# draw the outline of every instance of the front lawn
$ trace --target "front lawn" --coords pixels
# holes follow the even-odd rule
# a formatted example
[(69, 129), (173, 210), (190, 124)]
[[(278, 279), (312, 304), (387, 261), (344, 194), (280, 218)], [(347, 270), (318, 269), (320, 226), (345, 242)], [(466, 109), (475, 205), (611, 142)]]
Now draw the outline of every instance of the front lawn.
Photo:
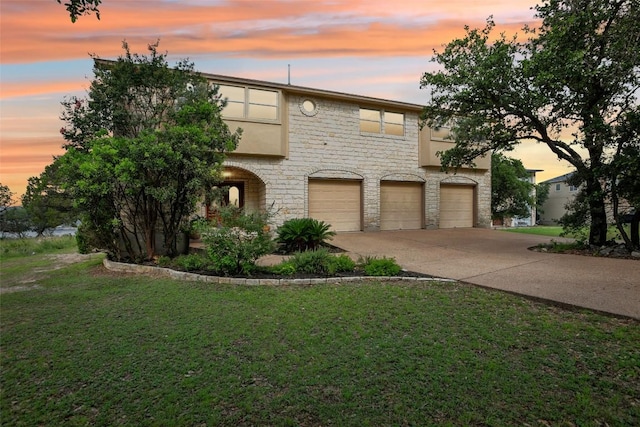
[[(541, 235), (556, 237), (560, 236), (563, 230), (561, 226), (545, 226), (537, 225), (539, 226), (521, 227), (500, 228), (497, 230), (518, 233)], [(612, 240), (621, 240), (620, 233), (614, 225), (610, 225), (607, 234), (607, 239)], [(585, 229), (581, 236), (570, 234), (564, 237), (575, 238), (579, 237), (584, 238), (588, 237), (588, 229)], [(624, 227), (628, 236), (630, 232), (630, 227), (627, 223)]]
[(499, 228), (498, 230), (517, 233), (540, 235), (559, 237), (563, 230), (561, 226), (532, 226), (530, 227), (519, 227)]
[(384, 425), (638, 425), (640, 421), (640, 322), (583, 311), (566, 310), (503, 293), (455, 283), (410, 282), (330, 284), (318, 286), (233, 286), (174, 281), (109, 273), (94, 259), (36, 276), (37, 289), (2, 294), (1, 327), (1, 417), (3, 425), (187, 425), (379, 426)]

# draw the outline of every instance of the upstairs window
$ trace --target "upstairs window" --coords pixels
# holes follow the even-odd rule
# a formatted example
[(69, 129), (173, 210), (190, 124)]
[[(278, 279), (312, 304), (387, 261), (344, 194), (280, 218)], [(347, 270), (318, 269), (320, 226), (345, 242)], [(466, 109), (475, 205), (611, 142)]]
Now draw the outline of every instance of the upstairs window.
[(360, 108), (360, 131), (370, 133), (381, 133), (381, 111), (375, 110), (366, 109)]
[(555, 189), (555, 191), (560, 191), (561, 189), (561, 184), (557, 183), (559, 184), (556, 184)]
[(223, 117), (231, 118), (254, 119), (259, 120), (274, 121), (278, 119), (279, 101), (279, 95), (277, 91), (259, 89), (237, 86), (220, 85), (220, 93), (222, 97), (227, 99), (227, 105), (222, 112)]
[(404, 136), (404, 114), (389, 112), (382, 110), (377, 110), (361, 108), (360, 111), (360, 131), (364, 133), (374, 133), (399, 136)]
[(384, 133), (389, 135), (404, 136), (404, 115), (399, 113), (384, 112)]

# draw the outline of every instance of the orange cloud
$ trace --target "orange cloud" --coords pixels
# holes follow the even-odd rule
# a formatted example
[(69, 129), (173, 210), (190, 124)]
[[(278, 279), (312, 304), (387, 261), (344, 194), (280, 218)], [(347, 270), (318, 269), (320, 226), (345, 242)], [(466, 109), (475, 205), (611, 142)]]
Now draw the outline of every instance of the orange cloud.
[[(196, 6), (185, 3), (155, 3), (153, 11), (143, 2), (104, 2), (100, 22), (93, 17), (83, 17), (75, 24), (70, 23), (59, 5), (52, 1), (45, 4), (39, 2), (36, 10), (26, 7), (2, 16), (2, 62), (9, 63), (44, 61), (86, 57), (88, 53), (95, 53), (102, 57), (113, 57), (121, 54), (120, 43), (125, 38), (140, 51), (142, 46), (159, 38), (162, 42), (162, 48), (174, 53), (185, 54), (222, 53), (241, 56), (264, 57), (336, 55), (374, 56), (411, 55), (429, 55), (433, 50), (462, 34), (463, 25), (483, 26), (486, 16), (468, 17), (470, 8), (457, 1), (433, 5), (415, 1), (390, 9), (388, 3), (354, 1), (350, 2), (315, 2), (311, 1), (285, 2), (226, 2), (221, 6)], [(523, 21), (505, 23), (499, 30), (511, 33), (520, 29)], [(39, 14), (46, 18), (34, 19), (34, 14)]]
[(70, 81), (61, 81), (43, 82), (45, 81), (27, 82), (21, 81), (8, 84), (4, 82), (0, 83), (0, 99), (4, 99), (31, 96), (60, 93), (69, 94), (67, 93), (78, 91), (89, 84), (85, 81), (81, 82), (68, 80)]
[(7, 185), (15, 195), (14, 199), (19, 200), (26, 188), (28, 177), (39, 175), (47, 165), (51, 164), (53, 160), (53, 156), (63, 154), (63, 149), (61, 148), (62, 138), (49, 137), (47, 138), (18, 138), (9, 140), (3, 139), (2, 144), (2, 151), (0, 155), (0, 181), (3, 185)]

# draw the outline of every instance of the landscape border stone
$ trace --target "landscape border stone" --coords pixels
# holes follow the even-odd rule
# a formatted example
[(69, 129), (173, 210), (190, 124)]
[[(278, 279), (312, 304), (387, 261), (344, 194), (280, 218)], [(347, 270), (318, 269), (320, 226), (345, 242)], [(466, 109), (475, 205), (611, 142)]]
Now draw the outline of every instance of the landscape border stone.
[(343, 282), (370, 281), (423, 281), (446, 282), (458, 282), (458, 280), (434, 277), (412, 277), (390, 276), (360, 276), (338, 277), (316, 278), (306, 278), (302, 279), (298, 278), (265, 279), (238, 278), (218, 276), (202, 275), (194, 273), (184, 272), (162, 267), (124, 263), (109, 260), (104, 257), (103, 264), (106, 269), (111, 271), (124, 273), (143, 274), (148, 274), (157, 277), (165, 277), (179, 280), (195, 282), (204, 282), (218, 284), (243, 285), (263, 285), (274, 286), (294, 284), (303, 285), (310, 285)]

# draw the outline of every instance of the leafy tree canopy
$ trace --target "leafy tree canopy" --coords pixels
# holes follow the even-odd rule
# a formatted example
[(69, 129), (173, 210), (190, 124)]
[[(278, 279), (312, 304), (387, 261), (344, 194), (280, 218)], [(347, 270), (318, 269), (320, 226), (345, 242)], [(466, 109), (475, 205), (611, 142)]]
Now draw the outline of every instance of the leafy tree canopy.
[(491, 167), (492, 191), (491, 207), (492, 211), (492, 218), (497, 219), (503, 219), (506, 217), (528, 217), (531, 213), (531, 207), (535, 204), (534, 189), (534, 184), (529, 181), (529, 173), (524, 167), (520, 160), (509, 158), (501, 154), (493, 154)]
[[(69, 13), (70, 17), (72, 23), (75, 23), (80, 16), (85, 15), (95, 14), (97, 19), (100, 20), (100, 14), (99, 7), (103, 0), (70, 0), (66, 2), (65, 1), (64, 5)], [(58, 4), (63, 4), (62, 0), (56, 0)]]
[(0, 184), (0, 213), (4, 212), (4, 211), (12, 205), (12, 201), (13, 193), (11, 192), (9, 187), (4, 185)]
[(30, 177), (28, 183), (25, 193), (22, 197), (22, 205), (25, 209), (31, 221), (33, 230), (40, 236), (47, 233), (57, 226), (74, 222), (77, 218), (75, 210), (73, 208), (73, 202), (62, 188), (60, 184), (62, 177), (59, 176), (59, 166), (56, 162), (45, 167), (45, 171), (39, 176)]
[(576, 178), (584, 191), (590, 223), (589, 241), (593, 244), (605, 244), (607, 228), (605, 206), (606, 191), (601, 182), (611, 179), (606, 168), (615, 149), (615, 137), (627, 112), (637, 109), (640, 79), (640, 0), (548, 0), (535, 7), (542, 24), (537, 29), (523, 28), (527, 39), (522, 41), (516, 36), (509, 38), (503, 34), (493, 38), (494, 23), (490, 18), (484, 29), (466, 29), (466, 36), (451, 42), (432, 59), (441, 66), (439, 71), (424, 73), (420, 84), (432, 94), (421, 118), (430, 128), (452, 122), (456, 145), (441, 155), (443, 167), (456, 167), (472, 163), (476, 157), (492, 151), (509, 151), (522, 141), (533, 141), (544, 144), (562, 160), (576, 167)]
[(95, 60), (93, 81), (86, 99), (71, 98), (63, 102), (64, 111), (62, 118), (66, 125), (61, 129), (67, 152), (56, 160), (64, 178), (64, 188), (74, 199), (83, 216), (83, 246), (103, 248), (116, 258), (152, 258), (157, 254), (156, 234), (159, 230), (163, 236), (163, 251), (175, 256), (177, 240), (183, 228), (187, 228), (187, 220), (207, 191), (220, 181), (221, 166), (225, 152), (235, 150), (241, 131), (231, 132), (221, 118), (221, 111), (225, 103), (206, 79), (195, 72), (193, 63), (180, 61), (175, 68), (169, 68), (165, 55), (157, 52), (157, 44), (149, 46), (150, 55), (131, 54), (125, 42), (125, 54), (116, 61)]

